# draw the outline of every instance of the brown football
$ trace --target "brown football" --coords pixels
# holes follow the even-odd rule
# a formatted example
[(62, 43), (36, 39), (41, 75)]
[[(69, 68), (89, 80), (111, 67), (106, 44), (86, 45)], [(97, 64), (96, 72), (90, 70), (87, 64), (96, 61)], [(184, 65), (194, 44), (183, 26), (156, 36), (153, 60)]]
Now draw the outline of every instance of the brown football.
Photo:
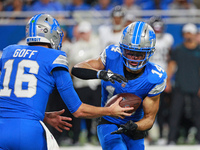
[(119, 105), (122, 107), (134, 107), (134, 110), (130, 112), (135, 112), (137, 110), (141, 103), (141, 98), (134, 94), (128, 93), (121, 93), (116, 95), (115, 95), (109, 99), (105, 105), (105, 107), (108, 107), (112, 104), (120, 97), (124, 98), (121, 100), (123, 101), (120, 101)]

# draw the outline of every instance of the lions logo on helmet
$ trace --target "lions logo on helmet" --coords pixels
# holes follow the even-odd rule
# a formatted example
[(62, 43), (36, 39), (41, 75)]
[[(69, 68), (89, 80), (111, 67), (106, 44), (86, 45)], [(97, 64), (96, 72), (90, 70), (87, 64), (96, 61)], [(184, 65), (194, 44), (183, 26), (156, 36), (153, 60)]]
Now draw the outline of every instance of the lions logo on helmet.
[(36, 15), (31, 18), (26, 26), (26, 40), (27, 44), (32, 43), (39, 43), (37, 42), (44, 43), (49, 43), (53, 49), (61, 50), (62, 44), (63, 33), (57, 20), (48, 14), (39, 14), (37, 15)]
[(155, 48), (156, 38), (155, 33), (151, 26), (144, 22), (138, 21), (136, 22), (135, 22), (126, 27), (123, 31), (122, 37), (121, 38), (120, 47), (122, 51), (122, 55), (124, 59), (124, 63), (126, 67), (127, 67), (133, 71), (136, 71), (144, 67), (149, 60), (149, 59), (153, 54), (155, 50)]

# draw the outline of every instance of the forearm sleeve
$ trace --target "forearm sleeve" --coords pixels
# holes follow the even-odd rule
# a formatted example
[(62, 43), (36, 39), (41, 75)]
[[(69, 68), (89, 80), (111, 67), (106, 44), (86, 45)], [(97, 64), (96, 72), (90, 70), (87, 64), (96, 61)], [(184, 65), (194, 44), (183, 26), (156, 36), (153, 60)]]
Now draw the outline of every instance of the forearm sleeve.
[(71, 77), (69, 73), (66, 69), (62, 68), (56, 68), (52, 71), (53, 75), (53, 76), (56, 82), (56, 85), (60, 95), (68, 108), (71, 113), (72, 113), (76, 112), (78, 108), (79, 108), (82, 103), (75, 90), (73, 86), (73, 83)]
[(97, 79), (97, 71), (89, 69), (83, 68), (81, 68), (73, 67), (71, 72), (72, 74), (73, 75), (77, 77), (78, 78), (87, 80), (88, 79)]

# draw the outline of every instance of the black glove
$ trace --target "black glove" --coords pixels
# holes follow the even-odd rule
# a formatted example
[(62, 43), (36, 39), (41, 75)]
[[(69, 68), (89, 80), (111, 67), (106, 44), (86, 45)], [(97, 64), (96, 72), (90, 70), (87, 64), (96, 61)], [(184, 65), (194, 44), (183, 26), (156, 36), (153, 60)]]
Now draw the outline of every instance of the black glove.
[(109, 81), (114, 84), (116, 82), (114, 80), (118, 81), (120, 83), (124, 82), (125, 83), (129, 81), (123, 76), (115, 73), (114, 74), (111, 70), (105, 71), (107, 70), (100, 70), (99, 72), (98, 70), (97, 76), (98, 78), (104, 80), (105, 81)]
[(124, 125), (120, 125), (120, 128), (119, 126), (118, 130), (111, 132), (111, 134), (122, 134), (123, 133), (129, 136), (133, 136), (131, 135), (134, 134), (135, 130), (136, 131), (138, 127), (138, 125), (134, 123), (134, 122), (130, 120), (131, 121), (129, 121), (125, 124)]

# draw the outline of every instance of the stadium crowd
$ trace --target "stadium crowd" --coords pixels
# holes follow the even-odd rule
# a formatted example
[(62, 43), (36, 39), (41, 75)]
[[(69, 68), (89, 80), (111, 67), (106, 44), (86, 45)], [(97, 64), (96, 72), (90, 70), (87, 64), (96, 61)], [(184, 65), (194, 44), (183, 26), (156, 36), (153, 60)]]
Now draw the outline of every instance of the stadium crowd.
[[(149, 144), (157, 144), (161, 145), (168, 144), (200, 144), (200, 119), (197, 101), (200, 101), (200, 48), (200, 34), (198, 30), (198, 25), (190, 23), (184, 25), (180, 33), (184, 41), (173, 47), (174, 39), (173, 35), (166, 33), (166, 25), (162, 16), (154, 16), (145, 20), (152, 26), (156, 34), (156, 50), (155, 54), (149, 61), (155, 62), (165, 69), (168, 75), (167, 88), (162, 94), (160, 100), (160, 107), (154, 127), (149, 131), (146, 140)], [(73, 26), (62, 26), (64, 33), (62, 51), (66, 52), (69, 60), (70, 68), (75, 64), (98, 55), (102, 52), (105, 47), (111, 44), (119, 44), (123, 29), (132, 22), (143, 18), (138, 18), (130, 11), (141, 10), (174, 10), (178, 9), (187, 10), (200, 9), (200, 4), (199, 0), (113, 0), (0, 0), (0, 11), (67, 11), (69, 12), (94, 10), (99, 11), (110, 11), (110, 24), (104, 24), (98, 27), (97, 32), (92, 31), (92, 24), (87, 21), (82, 21)], [(97, 120), (93, 119), (88, 120), (73, 118), (72, 122), (73, 126), (71, 131), (65, 131), (61, 133), (48, 126), (55, 137), (59, 145), (81, 145), (81, 135), (82, 131), (88, 132), (85, 142), (95, 143), (98, 144), (98, 140), (96, 134), (96, 128)], [(79, 96), (85, 103), (91, 104), (96, 106), (100, 106), (100, 82), (81, 81), (72, 76), (74, 82), (74, 86)], [(63, 103), (57, 91), (53, 91), (49, 98), (49, 102), (47, 106), (47, 111), (66, 109), (65, 116), (72, 116)], [(25, 44), (24, 38), (17, 44)], [(84, 101), (84, 95), (89, 99), (91, 101)], [(183, 64), (187, 59), (189, 63)], [(99, 94), (98, 98), (94, 97)], [(54, 99), (58, 100), (53, 102)]]

